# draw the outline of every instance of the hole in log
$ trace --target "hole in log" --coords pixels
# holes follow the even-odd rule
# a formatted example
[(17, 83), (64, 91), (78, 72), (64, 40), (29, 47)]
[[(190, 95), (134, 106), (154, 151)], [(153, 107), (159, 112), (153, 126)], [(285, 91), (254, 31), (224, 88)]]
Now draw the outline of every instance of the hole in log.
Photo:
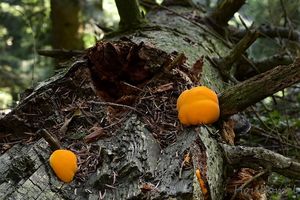
[(91, 77), (96, 90), (96, 93), (106, 101), (115, 102), (128, 96), (136, 95), (139, 91), (138, 87), (142, 86), (154, 76), (162, 67), (165, 62), (169, 58), (168, 54), (162, 51), (146, 45), (144, 43), (136, 44), (132, 42), (124, 41), (119, 42), (99, 42), (94, 47), (90, 48), (88, 52), (89, 68), (91, 72)]

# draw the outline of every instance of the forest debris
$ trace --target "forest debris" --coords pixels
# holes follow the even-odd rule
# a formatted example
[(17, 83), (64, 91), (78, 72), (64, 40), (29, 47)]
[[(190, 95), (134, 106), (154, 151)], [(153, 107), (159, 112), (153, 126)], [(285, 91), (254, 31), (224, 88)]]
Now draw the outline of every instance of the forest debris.
[(201, 56), (194, 64), (192, 67), (191, 72), (191, 73), (193, 76), (195, 80), (199, 80), (201, 76), (202, 71), (204, 62), (204, 56)]
[(189, 86), (190, 87), (194, 85), (194, 83), (190, 77), (189, 78), (188, 74), (178, 69), (174, 69), (173, 72), (174, 70), (174, 74), (180, 76), (180, 78), (181, 78), (185, 81), (185, 85)]
[(234, 74), (235, 76), (235, 70), (234, 66), (240, 59), (244, 57), (244, 52), (255, 42), (259, 35), (258, 31), (256, 30), (249, 30), (245, 36), (236, 44), (226, 57), (222, 58), (217, 64), (220, 71), (224, 79), (228, 80), (228, 79), (234, 82), (238, 82), (235, 79)]
[(192, 164), (192, 158), (190, 154), (190, 152), (187, 152), (184, 156), (184, 158), (181, 164), (181, 166), (179, 172), (179, 179), (183, 178), (182, 177), (182, 172), (183, 168), (191, 168)]
[(59, 130), (61, 134), (65, 134), (68, 129), (68, 127), (70, 123), (74, 117), (82, 115), (82, 113), (80, 109), (76, 109), (73, 114), (69, 119), (67, 118), (66, 118), (64, 123), (60, 129), (61, 130)]
[(134, 86), (145, 83), (154, 75), (156, 71), (160, 69), (169, 57), (167, 53), (155, 48), (146, 45), (142, 42), (138, 44), (123, 41), (121, 42), (99, 42), (93, 47), (89, 49), (87, 55), (90, 65), (89, 67), (92, 79), (98, 95), (102, 97), (106, 101), (114, 102), (123, 96), (128, 95), (136, 94), (136, 90), (128, 87), (124, 88), (124, 82)]
[(157, 190), (158, 184), (156, 186), (153, 184), (149, 182), (146, 182), (142, 184), (140, 188), (142, 191), (143, 192), (149, 192), (147, 191)]
[(173, 69), (184, 64), (186, 62), (187, 58), (184, 53), (181, 53), (177, 55), (173, 60), (173, 61), (166, 66), (165, 66), (164, 70), (167, 74), (168, 73)]
[(209, 198), (211, 193), (210, 192), (210, 187), (208, 183), (208, 178), (207, 180), (208, 174), (207, 176), (208, 171), (207, 167), (208, 157), (205, 146), (201, 139), (198, 137), (194, 142), (194, 143), (191, 149), (193, 165), (195, 169), (195, 174), (199, 183), (203, 196), (205, 200)]
[(85, 136), (84, 141), (87, 143), (94, 142), (100, 138), (103, 137), (107, 136), (108, 135), (104, 132), (103, 128), (98, 126), (98, 124), (95, 124), (93, 127), (88, 130), (90, 133), (89, 135)]
[(79, 167), (76, 176), (76, 178), (80, 180), (81, 181), (85, 181), (88, 177), (89, 174), (93, 173), (97, 170), (97, 166), (102, 162), (101, 157), (101, 152), (102, 150), (100, 146), (93, 144), (87, 144), (83, 142), (79, 142), (77, 143), (73, 143), (73, 144), (69, 146), (69, 149), (76, 153), (78, 157), (78, 163)]
[(164, 84), (157, 87), (153, 89), (153, 93), (159, 93), (173, 89), (173, 83), (172, 82), (170, 83)]
[(267, 172), (265, 171), (259, 172), (249, 168), (242, 168), (235, 172), (234, 174), (231, 178), (231, 179), (227, 185), (227, 191), (231, 196), (231, 200), (237, 199), (246, 200), (250, 198), (250, 199), (257, 200), (262, 200), (266, 199), (266, 191), (265, 182), (263, 178), (261, 177)]
[(221, 133), (223, 140), (227, 143), (231, 145), (234, 145), (235, 134), (234, 131), (234, 125), (231, 120), (227, 121), (224, 121), (223, 124)]

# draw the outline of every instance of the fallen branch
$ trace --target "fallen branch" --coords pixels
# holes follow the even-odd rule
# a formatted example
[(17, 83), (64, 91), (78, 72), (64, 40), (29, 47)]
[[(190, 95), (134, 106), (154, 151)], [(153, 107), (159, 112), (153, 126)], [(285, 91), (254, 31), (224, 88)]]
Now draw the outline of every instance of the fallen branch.
[[(275, 27), (268, 25), (263, 25), (257, 28), (260, 34), (260, 37), (264, 37), (275, 38), (279, 37), (280, 38), (284, 38), (293, 41), (300, 41), (300, 32), (289, 28), (283, 27)], [(240, 38), (245, 37), (243, 36), (247, 34), (247, 30), (241, 30), (231, 29), (232, 35), (232, 37)]]
[(224, 116), (235, 114), (245, 109), (249, 106), (254, 104), (267, 97), (279, 91), (296, 83), (300, 82), (300, 58), (297, 58), (294, 63), (287, 66), (278, 66), (273, 69), (255, 76), (245, 81), (230, 88), (222, 93), (219, 98), (220, 101), (221, 115)]
[(293, 179), (300, 179), (300, 163), (295, 161), (292, 159), (279, 154), (261, 147), (252, 147), (236, 146), (232, 146), (225, 144), (221, 144), (224, 151), (227, 162), (232, 165), (240, 167), (248, 167), (256, 169), (257, 168), (262, 167), (266, 169), (280, 174)]
[(73, 57), (85, 55), (85, 51), (81, 50), (71, 50), (59, 49), (45, 50), (39, 49), (41, 50), (37, 50), (38, 54), (43, 56), (50, 57), (58, 59), (69, 59)]
[(252, 62), (254, 66), (255, 66), (257, 70), (254, 70), (252, 65), (247, 62), (241, 63), (240, 63), (236, 73), (236, 77), (243, 79), (249, 78), (259, 73), (265, 72), (272, 69), (277, 66), (280, 65), (288, 65), (292, 63), (293, 63), (293, 59), (289, 56), (280, 54), (276, 54), (276, 55), (265, 58), (260, 60), (254, 61)]

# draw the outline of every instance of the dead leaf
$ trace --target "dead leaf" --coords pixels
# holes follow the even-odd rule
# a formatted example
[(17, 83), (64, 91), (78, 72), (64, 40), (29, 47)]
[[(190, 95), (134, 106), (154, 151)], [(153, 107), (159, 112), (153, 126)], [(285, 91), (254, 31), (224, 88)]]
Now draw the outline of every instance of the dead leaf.
[(102, 128), (97, 126), (98, 125), (94, 125), (91, 129), (89, 129), (90, 134), (86, 136), (85, 135), (84, 141), (87, 143), (94, 142), (100, 138), (103, 137), (107, 136), (107, 135)]
[(156, 189), (155, 185), (151, 183), (143, 183), (141, 187), (139, 188), (143, 191), (141, 192), (144, 192), (150, 191)]
[(80, 109), (76, 109), (73, 114), (69, 119), (67, 118), (64, 123), (60, 129), (60, 133), (63, 134), (65, 134), (67, 132), (68, 128), (68, 127), (70, 123), (74, 117), (82, 115), (82, 113)]
[(193, 66), (191, 70), (193, 76), (196, 76), (194, 77), (199, 78), (201, 75), (204, 62), (204, 56), (201, 56), (201, 58), (197, 60), (195, 64)]

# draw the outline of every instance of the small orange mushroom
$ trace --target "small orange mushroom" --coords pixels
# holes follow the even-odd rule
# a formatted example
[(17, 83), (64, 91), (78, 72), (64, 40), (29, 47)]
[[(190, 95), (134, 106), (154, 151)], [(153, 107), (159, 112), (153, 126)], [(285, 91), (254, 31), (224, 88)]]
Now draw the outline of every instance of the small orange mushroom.
[(77, 170), (77, 158), (75, 154), (71, 151), (62, 149), (61, 149), (54, 151), (51, 155), (49, 161), (50, 161), (50, 165), (57, 176), (58, 178), (64, 182), (68, 183), (72, 181)]
[(220, 115), (218, 100), (216, 93), (212, 90), (204, 86), (199, 86), (193, 88), (189, 90), (184, 91), (179, 97), (177, 101), (178, 118), (182, 124), (187, 125), (209, 124), (213, 123), (217, 121)]
[(202, 178), (201, 173), (199, 169), (196, 169), (196, 176), (199, 183), (199, 185), (201, 189), (203, 195), (206, 196), (208, 195), (208, 190), (204, 181)]

